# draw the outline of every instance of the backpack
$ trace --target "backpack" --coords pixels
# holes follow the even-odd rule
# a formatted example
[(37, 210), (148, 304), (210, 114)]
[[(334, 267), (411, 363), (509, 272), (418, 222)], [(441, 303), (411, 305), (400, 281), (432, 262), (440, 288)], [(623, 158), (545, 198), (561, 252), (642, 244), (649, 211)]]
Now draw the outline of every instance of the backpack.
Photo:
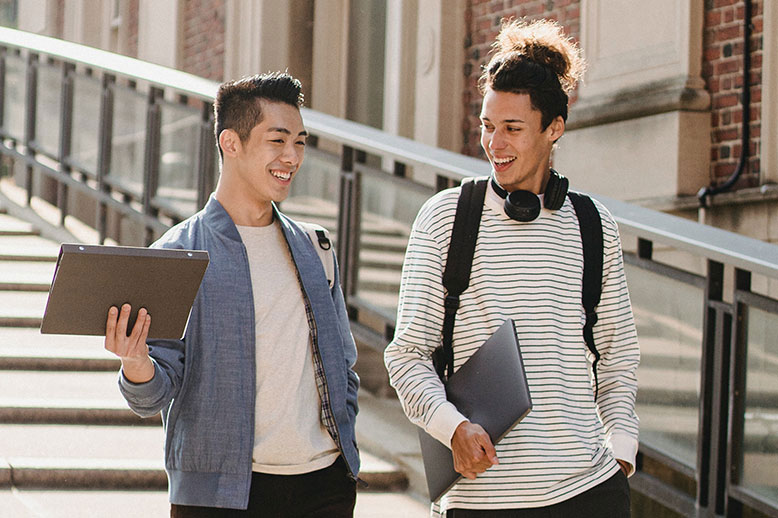
[[(453, 373), (453, 331), (456, 313), (459, 307), (459, 297), (468, 288), (474, 252), (489, 177), (467, 179), (463, 182), (457, 206), (447, 261), (443, 275), (443, 285), (447, 293), (444, 303), (445, 311), (441, 345), (432, 353), (433, 364), (439, 377), (444, 380)], [(582, 303), (586, 316), (583, 335), (587, 347), (594, 357), (592, 368), (595, 385), (595, 401), (598, 395), (597, 364), (600, 358), (593, 336), (593, 327), (597, 321), (596, 306), (600, 303), (602, 284), (603, 250), (602, 224), (599, 212), (590, 197), (581, 193), (568, 191), (567, 195), (571, 200), (578, 218), (582, 242), (584, 265), (582, 283)]]
[(313, 245), (321, 261), (328, 283), (330, 289), (333, 288), (335, 276), (335, 261), (334, 252), (332, 249), (332, 242), (329, 236), (329, 232), (322, 226), (312, 223), (298, 221), (297, 224), (305, 231)]

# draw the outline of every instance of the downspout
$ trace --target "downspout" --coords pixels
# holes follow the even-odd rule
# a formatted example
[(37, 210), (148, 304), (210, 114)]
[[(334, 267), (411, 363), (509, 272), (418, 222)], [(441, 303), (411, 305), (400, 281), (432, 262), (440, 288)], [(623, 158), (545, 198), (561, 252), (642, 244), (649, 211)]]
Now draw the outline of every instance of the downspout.
[(704, 223), (704, 211), (709, 205), (709, 197), (727, 191), (733, 187), (746, 168), (749, 156), (750, 140), (750, 107), (751, 103), (749, 74), (751, 65), (750, 42), (752, 27), (751, 21), (752, 17), (752, 0), (744, 0), (743, 43), (743, 75), (741, 101), (742, 109), (741, 151), (739, 161), (736, 169), (724, 183), (718, 186), (709, 185), (700, 189), (697, 196), (699, 201), (700, 211), (700, 222)]

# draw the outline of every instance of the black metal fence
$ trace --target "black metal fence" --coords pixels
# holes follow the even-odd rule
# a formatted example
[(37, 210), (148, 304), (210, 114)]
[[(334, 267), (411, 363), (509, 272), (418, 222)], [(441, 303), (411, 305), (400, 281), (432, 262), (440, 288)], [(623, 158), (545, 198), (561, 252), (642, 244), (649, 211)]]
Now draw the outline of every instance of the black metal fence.
[[(642, 354), (639, 376), (638, 412), (641, 417), (641, 440), (637, 473), (631, 482), (638, 516), (778, 516), (778, 247), (626, 203), (600, 197), (619, 221)], [(217, 167), (212, 125), (212, 102), (217, 84), (187, 74), (62, 41), (0, 28), (0, 146), (6, 174), (25, 189), (28, 203), (34, 194), (59, 207), (61, 224), (71, 214), (96, 227), (101, 242), (109, 237), (121, 243), (144, 244), (203, 205), (216, 182)], [(489, 173), (486, 162), (383, 133), (379, 130), (304, 109), (303, 118), (312, 137), (305, 163), (284, 210), (324, 222), (335, 232), (344, 289), (359, 346), (379, 353), (393, 334), (402, 255), (414, 215), (426, 197), (471, 175)]]

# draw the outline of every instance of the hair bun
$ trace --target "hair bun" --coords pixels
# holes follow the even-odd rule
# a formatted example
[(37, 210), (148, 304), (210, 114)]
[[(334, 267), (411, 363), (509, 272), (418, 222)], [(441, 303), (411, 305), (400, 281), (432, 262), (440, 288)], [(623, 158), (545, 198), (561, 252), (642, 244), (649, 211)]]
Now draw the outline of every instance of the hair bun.
[(494, 59), (516, 57), (511, 54), (517, 54), (526, 59), (549, 69), (556, 74), (563, 89), (567, 94), (573, 90), (583, 74), (585, 66), (579, 46), (569, 37), (565, 35), (560, 25), (554, 21), (548, 20), (538, 20), (530, 22), (523, 20), (504, 20), (501, 30), (493, 45)]

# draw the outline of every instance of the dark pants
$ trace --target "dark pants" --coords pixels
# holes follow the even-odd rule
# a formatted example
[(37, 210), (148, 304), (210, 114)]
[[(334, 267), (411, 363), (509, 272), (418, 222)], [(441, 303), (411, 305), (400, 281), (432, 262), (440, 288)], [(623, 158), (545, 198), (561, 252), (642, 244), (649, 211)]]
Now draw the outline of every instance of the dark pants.
[(522, 509), (487, 510), (453, 509), (447, 511), (447, 518), (630, 518), (630, 496), (627, 478), (620, 469), (616, 474), (604, 482), (568, 500), (546, 507)]
[(248, 510), (243, 510), (179, 505), (171, 504), (171, 518), (352, 518), (356, 498), (356, 483), (348, 477), (345, 461), (340, 457), (333, 465), (318, 471), (297, 475), (276, 475), (253, 473), (248, 506)]

